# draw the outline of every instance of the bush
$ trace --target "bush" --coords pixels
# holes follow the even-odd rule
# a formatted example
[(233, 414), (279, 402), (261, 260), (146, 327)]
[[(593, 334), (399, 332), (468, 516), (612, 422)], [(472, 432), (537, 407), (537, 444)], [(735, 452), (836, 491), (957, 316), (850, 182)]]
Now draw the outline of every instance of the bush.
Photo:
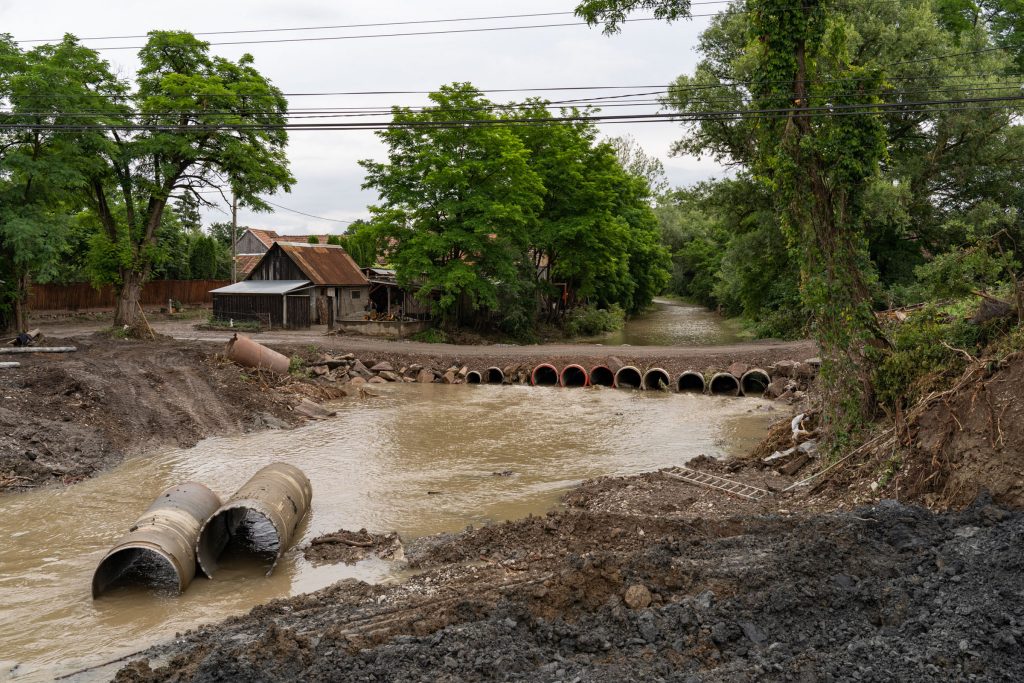
[(448, 338), (444, 331), (437, 328), (431, 328), (411, 335), (411, 340), (426, 343), (448, 343)]
[(569, 312), (566, 317), (564, 328), (567, 335), (573, 337), (587, 337), (617, 330), (624, 326), (625, 316), (623, 309), (616, 304), (612, 305), (604, 310), (592, 305), (578, 307)]

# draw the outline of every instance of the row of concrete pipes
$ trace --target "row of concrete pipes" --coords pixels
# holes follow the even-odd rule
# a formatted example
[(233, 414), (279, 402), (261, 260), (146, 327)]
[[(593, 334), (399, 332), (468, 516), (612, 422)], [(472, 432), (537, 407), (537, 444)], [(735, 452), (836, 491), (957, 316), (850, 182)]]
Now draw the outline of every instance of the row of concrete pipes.
[[(552, 364), (543, 363), (533, 368), (530, 374), (530, 383), (534, 386), (550, 386), (573, 387), (602, 386), (622, 389), (676, 391), (682, 393), (705, 393), (735, 396), (761, 396), (772, 382), (768, 372), (757, 368), (748, 370), (742, 376), (737, 377), (727, 372), (716, 372), (707, 377), (702, 373), (692, 370), (681, 373), (673, 380), (669, 372), (657, 366), (644, 371), (634, 366), (624, 365), (615, 370), (605, 365), (598, 365), (588, 370), (583, 366), (576, 364), (567, 365), (560, 370)], [(482, 371), (470, 371), (465, 380), (470, 384), (504, 384), (507, 379), (503, 370), (497, 367), (492, 367)]]
[(201, 483), (191, 482), (171, 487), (162, 492), (143, 514), (103, 557), (95, 570), (92, 582), (92, 595), (96, 598), (113, 586), (130, 581), (154, 584), (168, 583), (182, 593), (199, 572), (212, 579), (218, 568), (218, 560), (229, 546), (264, 557), (269, 561), (267, 576), (271, 574), (279, 559), (298, 537), (298, 529), (311, 505), (312, 487), (306, 475), (299, 469), (286, 463), (274, 463), (261, 469), (224, 503), (216, 493)]

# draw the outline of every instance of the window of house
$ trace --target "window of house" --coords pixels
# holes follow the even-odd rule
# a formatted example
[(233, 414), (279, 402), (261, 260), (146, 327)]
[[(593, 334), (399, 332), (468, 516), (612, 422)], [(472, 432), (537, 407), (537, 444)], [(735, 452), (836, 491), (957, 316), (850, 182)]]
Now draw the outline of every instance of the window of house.
[(352, 300), (356, 300), (361, 298), (361, 292), (358, 290), (353, 290), (352, 293)]

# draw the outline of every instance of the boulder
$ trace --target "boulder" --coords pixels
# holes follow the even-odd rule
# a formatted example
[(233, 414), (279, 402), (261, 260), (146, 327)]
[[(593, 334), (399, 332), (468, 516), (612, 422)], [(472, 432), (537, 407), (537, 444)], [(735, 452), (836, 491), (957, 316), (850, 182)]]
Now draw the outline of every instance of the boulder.
[(370, 368), (371, 371), (376, 373), (387, 372), (394, 372), (394, 368), (392, 364), (386, 361), (382, 361)]
[(774, 377), (792, 378), (796, 376), (796, 369), (797, 363), (789, 360), (783, 360), (774, 364), (771, 368), (771, 375)]
[(728, 366), (727, 372), (735, 378), (740, 379), (750, 368), (750, 366), (741, 362), (735, 362)]
[(367, 381), (364, 377), (357, 375), (350, 380), (350, 384), (358, 386), (359, 385), (363, 385), (367, 383)]
[(634, 610), (639, 609), (643, 609), (647, 607), (651, 604), (652, 598), (650, 591), (642, 584), (635, 584), (628, 587), (624, 594), (623, 599), (627, 606)]
[(384, 370), (379, 372), (378, 377), (383, 379), (389, 382), (396, 382), (401, 380), (400, 376), (396, 373)]
[(311, 371), (314, 377), (322, 377), (328, 375), (330, 369), (328, 365), (325, 364), (321, 365), (315, 365), (311, 367)]
[(468, 374), (469, 370), (468, 366), (464, 366), (459, 369), (457, 376), (460, 378), (465, 379)]
[(350, 373), (365, 378), (363, 379), (368, 379), (373, 375), (360, 360), (355, 360), (350, 369)]
[(449, 369), (449, 370), (445, 372), (442, 378), (443, 383), (448, 384), (455, 384), (456, 375), (453, 370)]
[(435, 377), (433, 372), (428, 369), (423, 369), (419, 371), (417, 376), (416, 381), (420, 383), (430, 383), (434, 382)]
[(367, 382), (369, 384), (384, 384), (389, 381), (379, 376), (375, 376), (370, 378)]
[(817, 369), (809, 363), (804, 362), (796, 364), (795, 371), (796, 378), (808, 380), (814, 378), (817, 373)]

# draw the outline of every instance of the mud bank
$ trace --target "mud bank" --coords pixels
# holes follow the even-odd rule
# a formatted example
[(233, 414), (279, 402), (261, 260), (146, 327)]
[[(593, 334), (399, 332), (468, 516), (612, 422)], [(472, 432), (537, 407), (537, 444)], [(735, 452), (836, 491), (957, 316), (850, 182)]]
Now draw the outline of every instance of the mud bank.
[(962, 513), (936, 514), (888, 500), (859, 510), (814, 516), (767, 514), (711, 520), (680, 516), (636, 517), (593, 510), (584, 495), (569, 510), (431, 540), (408, 549), (413, 563), (424, 572), (402, 585), (380, 587), (347, 581), (313, 594), (270, 603), (242, 617), (188, 634), (171, 645), (152, 650), (119, 672), (117, 681), (223, 680), (444, 681), (519, 680), (523, 681), (970, 680), (1013, 680), (1024, 665), (1024, 608), (1018, 572), (1024, 557), (1024, 515), (980, 501)]
[(290, 409), (304, 394), (316, 398), (325, 391), (307, 384), (308, 392), (292, 380), (255, 375), (217, 357), (214, 349), (169, 340), (141, 343), (93, 335), (69, 340), (47, 340), (77, 346), (78, 352), (67, 354), (25, 354), (19, 357), (23, 367), (0, 373), (0, 490), (15, 490), (53, 482), (72, 483), (119, 462), (125, 457), (164, 445), (191, 446), (204, 437), (258, 429), (271, 424), (282, 427), (296, 425), (301, 419)]

